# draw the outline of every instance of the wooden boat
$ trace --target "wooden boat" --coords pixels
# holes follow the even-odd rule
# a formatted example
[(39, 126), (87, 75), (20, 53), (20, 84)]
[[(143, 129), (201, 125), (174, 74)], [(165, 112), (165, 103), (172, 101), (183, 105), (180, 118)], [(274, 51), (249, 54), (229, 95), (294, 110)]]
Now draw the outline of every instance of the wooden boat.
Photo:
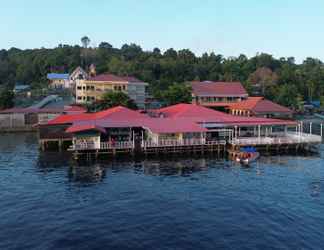
[(255, 149), (256, 148), (244, 148), (239, 152), (237, 153), (236, 157), (236, 161), (242, 164), (243, 165), (248, 165), (253, 162), (257, 160), (260, 155)]
[(243, 165), (248, 165), (253, 162), (257, 160), (260, 155), (258, 152), (254, 152), (252, 153), (246, 153), (238, 154), (237, 159), (236, 157), (236, 161), (242, 164)]

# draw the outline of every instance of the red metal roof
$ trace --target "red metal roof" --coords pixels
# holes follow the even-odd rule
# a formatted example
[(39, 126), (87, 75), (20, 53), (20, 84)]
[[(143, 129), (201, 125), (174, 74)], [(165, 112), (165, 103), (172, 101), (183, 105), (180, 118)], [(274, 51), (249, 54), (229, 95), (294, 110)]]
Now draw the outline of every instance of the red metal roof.
[(90, 113), (72, 114), (62, 115), (48, 122), (48, 124), (52, 125), (57, 124), (67, 124), (79, 121), (94, 120), (104, 119), (123, 120), (136, 119), (148, 117), (146, 115), (130, 109), (121, 106), (117, 106), (117, 107), (112, 108), (102, 111), (95, 113)]
[(95, 81), (112, 82), (142, 82), (136, 78), (132, 76), (119, 76), (112, 74), (101, 74), (90, 78), (89, 81)]
[(69, 127), (66, 131), (68, 133), (75, 133), (85, 131), (94, 130), (102, 133), (106, 133), (106, 129), (102, 127), (96, 125), (92, 125), (87, 124), (83, 125), (73, 125)]
[(233, 103), (229, 105), (229, 109), (233, 109), (248, 110), (252, 110), (257, 104), (257, 103), (263, 99), (263, 97), (250, 97), (246, 100), (244, 100), (239, 102)]
[(209, 81), (203, 82), (195, 82), (195, 81), (191, 83), (192, 91), (192, 93), (196, 96), (205, 96), (226, 97), (241, 97), (246, 96), (248, 95), (246, 91), (240, 82), (213, 82)]
[(294, 112), (293, 111), (286, 107), (280, 105), (271, 101), (267, 100), (262, 97), (249, 97), (247, 100), (235, 103), (230, 105), (228, 109), (248, 110), (253, 112), (254, 113), (258, 114), (259, 113), (282, 113), (291, 114)]
[(166, 117), (172, 118), (187, 117), (198, 117), (202, 118), (215, 117), (229, 116), (228, 114), (218, 111), (194, 104), (177, 104), (175, 105), (174, 105), (159, 109), (155, 112), (162, 114)]
[(267, 100), (262, 100), (257, 103), (257, 104), (253, 109), (252, 111), (255, 113), (266, 113), (270, 112), (277, 113), (285, 113), (292, 114), (293, 112), (293, 111), (286, 107), (280, 105), (271, 101)]
[(75, 113), (86, 113), (87, 111), (84, 107), (73, 105), (69, 106), (65, 106), (64, 108), (64, 112), (68, 114)]
[[(141, 118), (138, 114), (133, 117), (123, 115), (117, 116), (112, 120), (112, 116), (101, 117), (99, 120), (95, 118), (91, 119), (80, 120), (73, 122), (73, 125), (84, 125), (99, 126), (105, 128), (118, 128), (141, 127), (146, 128), (155, 133), (169, 133), (192, 132), (204, 132), (208, 131), (204, 126), (207, 124), (215, 124), (215, 126), (225, 127), (230, 126), (246, 126), (269, 125), (295, 125), (296, 123), (292, 121), (254, 117), (247, 117), (235, 116), (220, 112), (193, 104), (178, 104), (158, 110), (158, 112), (164, 113), (167, 117), (154, 118), (141, 114)], [(122, 112), (122, 109), (117, 109), (115, 113)]]

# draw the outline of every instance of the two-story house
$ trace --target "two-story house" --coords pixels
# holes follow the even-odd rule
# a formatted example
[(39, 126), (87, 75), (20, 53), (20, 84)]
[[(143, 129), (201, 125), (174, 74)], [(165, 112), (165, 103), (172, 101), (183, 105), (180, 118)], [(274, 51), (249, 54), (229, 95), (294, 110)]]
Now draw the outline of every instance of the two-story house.
[(47, 73), (47, 78), (50, 82), (50, 87), (53, 88), (58, 89), (69, 88), (71, 87), (70, 84), (69, 74), (53, 73), (49, 73), (48, 75)]
[(111, 74), (102, 74), (83, 80), (76, 80), (76, 103), (82, 104), (95, 102), (100, 101), (104, 93), (110, 91), (120, 91), (126, 93), (136, 103), (139, 108), (145, 108), (145, 96), (147, 83), (137, 79), (134, 77), (118, 76)]
[(192, 94), (192, 103), (201, 105), (207, 107), (223, 109), (229, 106), (229, 104), (239, 102), (248, 98), (248, 94), (247, 92), (240, 82), (217, 82), (207, 81), (201, 82), (195, 81), (191, 82)]

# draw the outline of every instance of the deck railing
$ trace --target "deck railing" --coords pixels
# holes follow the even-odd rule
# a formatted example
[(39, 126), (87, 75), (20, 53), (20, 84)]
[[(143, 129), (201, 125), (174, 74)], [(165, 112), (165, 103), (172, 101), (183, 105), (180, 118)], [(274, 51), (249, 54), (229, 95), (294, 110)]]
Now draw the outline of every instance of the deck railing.
[(209, 145), (213, 145), (226, 144), (226, 141), (207, 141), (204, 139), (191, 139), (175, 140), (177, 139), (172, 140), (168, 139), (169, 140), (159, 140), (159, 142), (148, 141), (144, 141), (142, 142), (142, 146), (143, 148), (152, 147), (165, 147), (184, 146), (190, 146)]
[(100, 149), (126, 149), (133, 148), (134, 146), (132, 141), (119, 141), (115, 142), (101, 142), (101, 145)]
[[(140, 145), (143, 148), (169, 147), (186, 146), (212, 145), (225, 145), (226, 141), (225, 140), (213, 141), (207, 141), (203, 139), (185, 139), (183, 140), (161, 140), (160, 139), (158, 143), (151, 141), (142, 141)], [(70, 150), (94, 150), (99, 149), (103, 150), (112, 149), (130, 149), (134, 148), (134, 144), (133, 141), (119, 141), (115, 142), (101, 142), (100, 145), (100, 149), (97, 144), (90, 142), (86, 142), (75, 144), (70, 147)]]
[(313, 144), (318, 144), (322, 142), (322, 138), (321, 136), (303, 133), (288, 133), (284, 134), (276, 134), (271, 136), (263, 137), (256, 137), (236, 138), (232, 139), (232, 144), (239, 145), (271, 145), (292, 144), (306, 143)]

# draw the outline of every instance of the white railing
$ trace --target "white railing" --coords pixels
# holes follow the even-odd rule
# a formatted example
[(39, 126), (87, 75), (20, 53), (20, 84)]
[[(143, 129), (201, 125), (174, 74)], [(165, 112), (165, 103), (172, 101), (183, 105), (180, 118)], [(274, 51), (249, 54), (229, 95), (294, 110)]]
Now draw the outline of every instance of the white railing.
[[(225, 145), (226, 141), (225, 140), (213, 141), (207, 141), (204, 139), (186, 139), (182, 140), (159, 140), (159, 144), (152, 141), (142, 141), (141, 146), (142, 148), (165, 147), (189, 146), (216, 145)], [(87, 142), (79, 143), (75, 144), (70, 147), (70, 150), (92, 150), (99, 149), (103, 150), (112, 149), (130, 149), (134, 148), (134, 144), (133, 141), (118, 141), (116, 142), (102, 142), (100, 143), (100, 147), (96, 144), (91, 142)]]
[(134, 147), (134, 145), (132, 141), (118, 141), (116, 142), (101, 142), (101, 147), (99, 148), (104, 149), (129, 149)]
[(99, 149), (97, 145), (93, 142), (81, 142), (76, 144), (75, 144), (70, 147), (70, 149), (75, 150), (90, 150)]
[(217, 145), (222, 144), (222, 145), (226, 144), (226, 141), (207, 141), (204, 139), (188, 139), (178, 140), (172, 139), (174, 140), (159, 140), (159, 142), (158, 143), (151, 141), (144, 141), (142, 142), (142, 146), (143, 148), (156, 147), (167, 147), (186, 146), (190, 146), (209, 145)]
[(289, 144), (297, 144), (304, 143), (317, 144), (322, 142), (322, 137), (317, 135), (313, 135), (304, 133), (287, 133), (283, 135), (282, 134), (271, 137), (254, 137), (240, 138), (236, 138), (232, 139), (232, 143), (238, 145), (268, 145)]

